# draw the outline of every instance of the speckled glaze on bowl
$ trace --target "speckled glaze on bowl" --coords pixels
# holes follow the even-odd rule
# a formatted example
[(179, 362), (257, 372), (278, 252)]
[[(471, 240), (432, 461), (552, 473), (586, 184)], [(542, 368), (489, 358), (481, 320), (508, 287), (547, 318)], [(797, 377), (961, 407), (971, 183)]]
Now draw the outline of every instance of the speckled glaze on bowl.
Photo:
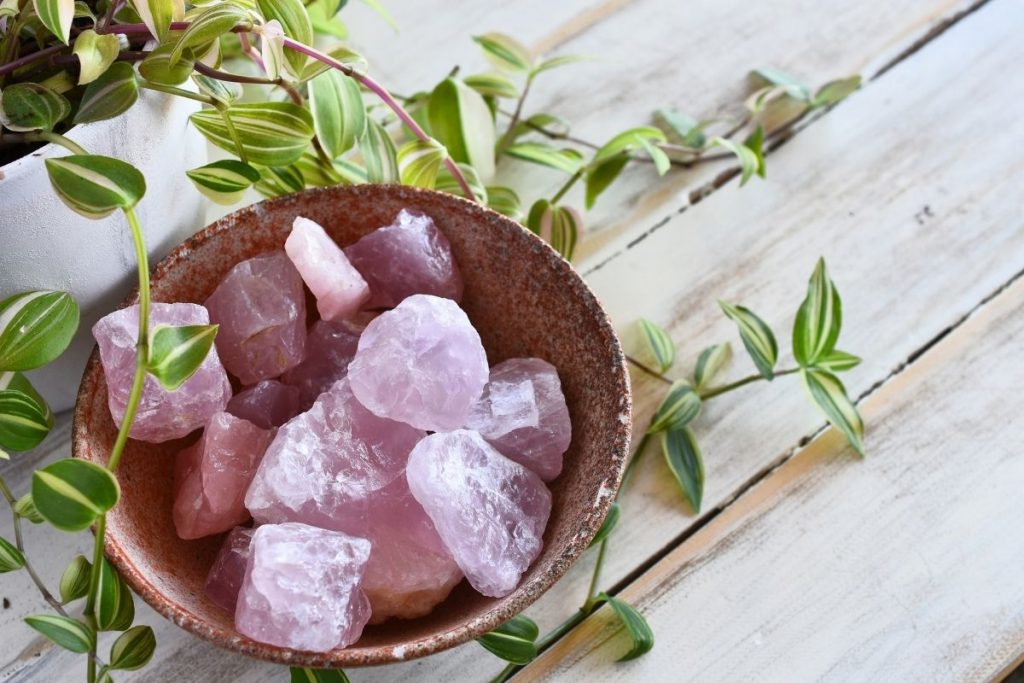
[[(425, 656), (458, 645), (496, 627), (531, 604), (561, 576), (586, 547), (604, 519), (620, 483), (630, 436), (631, 397), (623, 353), (610, 323), (595, 296), (575, 271), (541, 240), (503, 216), (452, 195), (404, 187), (367, 185), (312, 190), (256, 204), (223, 218), (177, 248), (155, 268), (151, 284), (154, 302), (203, 302), (233, 265), (244, 259), (282, 247), (295, 216), (302, 215), (321, 223), (338, 243), (346, 246), (377, 227), (389, 224), (400, 208), (415, 208), (430, 214), (449, 239), (465, 280), (464, 308), (480, 333), (491, 364), (513, 357), (538, 356), (557, 366), (572, 418), (573, 438), (561, 476), (552, 483), (553, 507), (543, 550), (516, 590), (502, 600), (480, 596), (463, 581), (446, 601), (425, 618), (393, 621), (367, 628), (356, 645), (326, 653), (302, 652), (255, 642), (235, 631), (232, 615), (215, 606), (203, 593), (204, 580), (221, 541), (220, 536), (192, 541), (178, 539), (171, 520), (173, 455), (196, 436), (159, 445), (130, 441), (117, 472), (123, 493), (120, 503), (108, 516), (106, 552), (130, 585), (147, 602), (176, 624), (226, 649), (283, 664), (317, 667), (346, 667), (380, 664)], [(80, 387), (74, 418), (73, 456), (104, 464), (116, 433), (107, 405), (107, 389), (98, 353), (94, 351)]]

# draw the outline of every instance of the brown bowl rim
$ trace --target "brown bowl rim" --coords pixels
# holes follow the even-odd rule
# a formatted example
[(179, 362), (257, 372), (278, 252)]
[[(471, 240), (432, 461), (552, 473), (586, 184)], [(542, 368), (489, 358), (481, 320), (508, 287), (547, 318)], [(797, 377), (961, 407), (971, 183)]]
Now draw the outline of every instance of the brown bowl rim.
[[(449, 649), (489, 632), (523, 611), (556, 583), (589, 546), (608, 513), (622, 480), (632, 431), (632, 396), (625, 356), (611, 321), (597, 297), (579, 273), (548, 244), (513, 220), (482, 205), (451, 194), (409, 186), (365, 184), (306, 189), (301, 192), (260, 201), (221, 217), (175, 247), (151, 269), (151, 278), (155, 280), (185, 261), (193, 249), (219, 233), (233, 229), (245, 214), (259, 215), (266, 207), (293, 202), (297, 196), (312, 195), (363, 194), (370, 198), (378, 193), (397, 194), (404, 198), (418, 194), (433, 196), (457, 204), (463, 210), (514, 229), (510, 233), (541, 247), (548, 265), (573, 282), (570, 292), (580, 297), (594, 318), (614, 360), (613, 379), (623, 398), (608, 459), (614, 484), (609, 495), (602, 490), (593, 502), (592, 512), (582, 521), (580, 531), (544, 572), (523, 583), (485, 613), (445, 632), (432, 634), (400, 645), (384, 645), (359, 648), (358, 644), (324, 653), (301, 651), (258, 642), (241, 635), (209, 624), (165, 597), (130, 560), (116, 539), (109, 534), (105, 538), (105, 553), (132, 589), (157, 612), (185, 630), (229, 651), (284, 665), (320, 668), (360, 667), (409, 661)], [(72, 457), (85, 459), (86, 426), (83, 406), (94, 391), (93, 385), (102, 369), (95, 345), (85, 370), (76, 399), (73, 421)], [(122, 302), (121, 308), (138, 302), (137, 286)]]

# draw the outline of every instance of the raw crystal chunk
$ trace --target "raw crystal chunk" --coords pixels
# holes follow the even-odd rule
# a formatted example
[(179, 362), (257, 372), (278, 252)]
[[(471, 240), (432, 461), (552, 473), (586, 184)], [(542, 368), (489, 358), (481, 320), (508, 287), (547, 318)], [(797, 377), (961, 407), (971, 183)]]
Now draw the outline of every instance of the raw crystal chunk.
[(212, 417), (199, 441), (179, 453), (175, 465), (175, 499), (172, 514), (178, 536), (184, 539), (194, 539), (225, 531), (249, 520), (249, 514), (244, 505), (244, 498), (264, 452), (271, 441), (272, 433), (223, 411)]
[(503, 456), (475, 432), (466, 430), (428, 435), (412, 450), (407, 467), (407, 477), (412, 494), (431, 518), (440, 536), (473, 587), (483, 595), (502, 598), (516, 588), (523, 573), (540, 553), (543, 545), (542, 537), (551, 509), (551, 495), (541, 479), (531, 471)]
[(356, 352), (359, 337), (363, 329), (349, 322), (337, 322), (317, 321), (309, 330), (306, 343), (306, 357), (300, 364), (285, 373), (280, 380), (297, 388), (300, 393), (300, 402), (303, 409), (308, 409), (319, 396), (330, 388), (333, 384), (347, 375), (348, 367)]
[(270, 429), (280, 426), (300, 412), (300, 389), (275, 380), (263, 380), (235, 395), (229, 402), (225, 411), (250, 422), (263, 429)]
[(505, 361), (494, 366), (480, 400), (473, 408), (466, 426), (478, 432), (502, 454), (534, 471), (546, 482), (558, 476), (562, 468), (562, 457), (571, 442), (571, 428), (569, 414), (556, 369), (545, 361), (535, 358), (518, 358)]
[(371, 542), (372, 548), (364, 579), (363, 588), (372, 605), (371, 623), (379, 623), (391, 617), (410, 618), (424, 616), (445, 599), (462, 578), (462, 573), (441, 539), (423, 508), (411, 495), (405, 477), (400, 477), (381, 495), (370, 500), (368, 538)]
[(265, 455), (245, 499), (245, 504), (258, 523), (299, 522), (356, 534), (365, 533), (368, 501), (403, 474), (408, 454), (424, 433), (412, 427), (373, 415), (354, 398), (347, 380), (341, 380), (319, 398), (308, 412), (301, 414), (281, 427)]
[(244, 527), (236, 527), (227, 534), (208, 574), (204, 589), (207, 595), (214, 603), (234, 614), (238, 595), (244, 576), (250, 553), (250, 543), (255, 530)]
[(210, 319), (221, 326), (215, 343), (226, 368), (246, 386), (262, 380), (275, 377), (302, 361), (306, 334), (305, 293), (300, 275), (283, 251), (277, 251), (242, 261), (232, 269), (205, 303), (210, 312)]
[(370, 607), (361, 585), (371, 545), (369, 541), (342, 533), (295, 523), (259, 526), (252, 539), (250, 557), (239, 594), (234, 621), (239, 632), (259, 642), (313, 652), (325, 652), (346, 646), (358, 640), (370, 616)]
[(369, 284), (371, 296), (367, 306), (371, 308), (392, 308), (409, 296), (416, 294), (430, 294), (460, 301), (463, 293), (463, 281), (447, 238), (435, 225), (430, 217), (421, 213), (402, 209), (392, 225), (375, 230), (344, 250), (348, 258)]
[(356, 355), (349, 367), (349, 379), (355, 396), (374, 414), (403, 422), (425, 430), (444, 431), (464, 426), (472, 406), (479, 398), (488, 376), (487, 359), (478, 334), (463, 311), (452, 300), (428, 295), (415, 295), (406, 299), (393, 310), (383, 313), (368, 325), (360, 338)]
[[(204, 425), (213, 414), (224, 409), (231, 395), (230, 383), (217, 352), (212, 349), (196, 373), (174, 392), (164, 390), (153, 376), (146, 377), (137, 415), (129, 434), (132, 438), (152, 442), (161, 442), (182, 437)], [(135, 373), (138, 324), (138, 306), (134, 305), (111, 313), (97, 322), (92, 331), (97, 341), (108, 387), (108, 404), (115, 423), (119, 426), (124, 415)], [(199, 305), (184, 303), (152, 303), (150, 313), (150, 329), (161, 324), (175, 326), (209, 324), (207, 309)]]
[(361, 275), (350, 263), (344, 252), (340, 249), (319, 224), (302, 217), (297, 217), (284, 246), (287, 254), (316, 298), (318, 311), (324, 320), (336, 321), (351, 318), (370, 297), (369, 287)]

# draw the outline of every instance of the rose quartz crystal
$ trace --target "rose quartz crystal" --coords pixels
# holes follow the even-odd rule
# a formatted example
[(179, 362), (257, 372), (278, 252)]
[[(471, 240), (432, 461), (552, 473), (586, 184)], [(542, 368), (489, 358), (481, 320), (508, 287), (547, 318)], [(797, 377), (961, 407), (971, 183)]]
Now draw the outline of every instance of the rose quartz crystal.
[(406, 299), (393, 310), (383, 313), (368, 325), (360, 338), (356, 355), (349, 367), (349, 378), (353, 392), (362, 404), (375, 414), (431, 431), (445, 431), (465, 426), (471, 407), (479, 398), (488, 377), (487, 358), (478, 334), (463, 311), (452, 300), (428, 295), (415, 295)]
[(246, 386), (262, 380), (275, 377), (302, 361), (306, 334), (305, 293), (300, 275), (283, 250), (255, 257), (239, 263), (232, 269), (205, 303), (210, 312), (210, 318), (220, 326), (215, 344), (226, 368)]
[(367, 308), (392, 308), (409, 296), (416, 294), (430, 294), (460, 301), (463, 293), (463, 281), (452, 253), (449, 241), (435, 225), (430, 217), (418, 212), (402, 209), (392, 225), (375, 230), (347, 248), (345, 252), (351, 262), (369, 284), (371, 295)]
[(263, 380), (235, 395), (229, 402), (225, 410), (235, 416), (249, 421), (262, 429), (271, 429), (282, 425), (300, 412), (300, 389), (275, 380)]
[(348, 366), (355, 355), (362, 328), (348, 322), (337, 322), (317, 321), (309, 330), (307, 338), (305, 359), (298, 365), (285, 373), (280, 380), (297, 388), (300, 394), (300, 405), (307, 410), (319, 396), (330, 388), (334, 383), (347, 375)]
[(300, 522), (359, 535), (365, 533), (368, 501), (403, 474), (408, 454), (424, 433), (412, 427), (373, 415), (354, 398), (347, 380), (341, 380), (319, 398), (308, 412), (301, 414), (281, 427), (267, 451), (245, 498), (245, 504), (258, 523)]
[(297, 217), (285, 245), (285, 251), (316, 298), (318, 311), (324, 320), (337, 321), (353, 317), (370, 297), (369, 287), (361, 275), (350, 263), (344, 252), (340, 249), (319, 224), (302, 217)]
[(258, 526), (252, 540), (249, 559), (237, 602), (234, 622), (239, 632), (259, 642), (306, 651), (325, 652), (346, 646), (358, 640), (371, 614), (369, 602), (360, 587), (371, 547), (369, 541), (342, 533), (295, 523)]
[[(129, 434), (133, 438), (150, 442), (161, 442), (182, 437), (205, 424), (212, 415), (224, 409), (231, 395), (230, 383), (216, 351), (212, 349), (196, 373), (174, 392), (164, 390), (153, 376), (146, 377), (137, 415)], [(111, 313), (97, 322), (92, 331), (97, 341), (108, 387), (108, 404), (115, 423), (121, 425), (135, 373), (138, 324), (138, 306), (134, 305)], [(160, 324), (173, 326), (209, 324), (207, 309), (199, 305), (184, 303), (153, 303), (150, 312), (150, 329)]]
[(503, 456), (475, 432), (466, 429), (429, 435), (412, 450), (407, 467), (407, 477), (411, 492), (433, 521), (440, 536), (473, 587), (486, 596), (503, 597), (516, 588), (523, 573), (539, 554), (543, 546), (542, 536), (551, 510), (551, 495), (542, 480), (533, 472)]
[(480, 399), (471, 412), (466, 427), (478, 432), (502, 454), (534, 471), (545, 481), (553, 480), (561, 472), (563, 455), (571, 441), (571, 427), (569, 414), (556, 369), (545, 361), (535, 358), (516, 358), (499, 363), (491, 369), (489, 381)]
[(432, 521), (410, 492), (405, 477), (400, 477), (384, 492), (370, 501), (367, 538), (371, 541), (372, 548), (364, 579), (363, 588), (372, 605), (371, 623), (379, 623), (391, 617), (414, 618), (426, 615), (438, 604), (443, 601), (462, 578), (462, 573), (435, 529)]
[(194, 539), (222, 532), (247, 521), (250, 516), (244, 505), (244, 498), (264, 452), (272, 440), (272, 433), (223, 411), (212, 417), (199, 441), (179, 453), (175, 465), (175, 499), (172, 516), (179, 538)]
[(250, 543), (255, 530), (244, 527), (236, 527), (227, 534), (208, 574), (204, 589), (207, 595), (214, 603), (228, 611), (234, 613), (238, 595), (241, 586), (250, 552)]

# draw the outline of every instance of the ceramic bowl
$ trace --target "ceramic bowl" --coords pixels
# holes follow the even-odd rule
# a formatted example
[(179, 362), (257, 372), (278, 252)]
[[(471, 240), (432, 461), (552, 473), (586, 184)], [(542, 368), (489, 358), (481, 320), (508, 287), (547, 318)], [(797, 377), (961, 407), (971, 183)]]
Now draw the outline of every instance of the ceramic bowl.
[[(415, 208), (430, 214), (449, 239), (465, 280), (463, 307), (481, 335), (491, 365), (511, 357), (537, 356), (557, 366), (572, 419), (573, 436), (562, 474), (551, 484), (553, 507), (542, 552), (511, 594), (499, 600), (481, 596), (464, 581), (427, 617), (369, 626), (355, 645), (327, 653), (300, 652), (253, 641), (235, 631), (233, 616), (214, 605), (203, 593), (204, 579), (221, 542), (220, 536), (191, 541), (178, 539), (171, 520), (174, 455), (192, 438), (160, 444), (130, 441), (118, 470), (122, 500), (108, 516), (106, 552), (133, 590), (155, 609), (181, 627), (226, 649), (279, 663), (315, 667), (347, 667), (387, 663), (424, 656), (461, 644), (494, 628), (524, 609), (560, 578), (586, 548), (605, 517), (619, 485), (628, 448), (631, 417), (631, 396), (623, 353), (606, 313), (581, 277), (547, 245), (513, 221), (487, 209), (451, 195), (405, 187), (368, 185), (311, 190), (257, 204), (221, 219), (175, 249), (155, 267), (151, 283), (154, 302), (203, 302), (235, 263), (282, 246), (296, 215), (319, 221), (338, 243), (346, 246), (377, 227), (389, 224), (401, 208)], [(95, 350), (81, 382), (74, 419), (73, 456), (104, 464), (116, 433), (107, 404), (107, 385)]]

